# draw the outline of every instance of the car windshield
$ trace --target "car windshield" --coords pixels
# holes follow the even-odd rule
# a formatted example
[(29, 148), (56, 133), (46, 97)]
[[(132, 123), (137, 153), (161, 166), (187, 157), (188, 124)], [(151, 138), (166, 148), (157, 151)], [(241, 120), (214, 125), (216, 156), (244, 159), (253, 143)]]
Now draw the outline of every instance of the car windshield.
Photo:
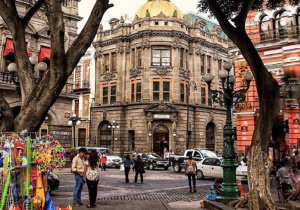
[(105, 152), (107, 156), (117, 156), (113, 151), (106, 149), (100, 149), (99, 151), (100, 155), (104, 154), (102, 153)]
[(160, 158), (160, 156), (156, 154), (151, 154), (147, 156), (152, 159)]
[(201, 152), (204, 157), (204, 158), (213, 157), (217, 157), (217, 156), (214, 152), (207, 150), (201, 150)]

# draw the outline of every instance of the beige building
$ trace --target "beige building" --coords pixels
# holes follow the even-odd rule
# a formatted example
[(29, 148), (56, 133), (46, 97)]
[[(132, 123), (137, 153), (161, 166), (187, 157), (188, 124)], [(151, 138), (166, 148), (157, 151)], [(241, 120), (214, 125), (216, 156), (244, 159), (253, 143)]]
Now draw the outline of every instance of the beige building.
[[(73, 79), (70, 78), (57, 101), (50, 109), (44, 123), (41, 127), (39, 134), (43, 135), (46, 134), (50, 134), (60, 141), (65, 148), (70, 148), (72, 145), (72, 127), (67, 125), (69, 118), (72, 114), (72, 100), (78, 97), (73, 92)], [(16, 92), (16, 86), (10, 79), (7, 68), (9, 64), (15, 62), (14, 49), (10, 32), (3, 21), (0, 16), (0, 89), (4, 94), (6, 100), (7, 100), (15, 115), (19, 113), (21, 105), (20, 98)], [(26, 31), (26, 39), (29, 56), (38, 59), (38, 62), (44, 62), (50, 65), (50, 56), (51, 48), (50, 43), (49, 28), (47, 22), (47, 18), (44, 13), (43, 9), (41, 9), (32, 18)], [(82, 19), (78, 15), (78, 4), (79, 0), (64, 0), (62, 3), (65, 16), (65, 46), (67, 50), (71, 44), (75, 39), (77, 35), (77, 22)], [(20, 16), (23, 16), (35, 1), (21, 0), (17, 0), (16, 3), (18, 12)], [(43, 75), (43, 72), (35, 72), (37, 79)]]
[[(141, 152), (147, 152), (152, 151), (162, 153), (164, 149), (172, 150), (176, 153), (181, 153), (187, 148), (207, 148), (213, 150), (222, 150), (223, 144), (223, 129), (225, 122), (225, 110), (213, 104), (203, 77), (207, 73), (217, 74), (223, 62), (227, 60), (227, 41), (219, 26), (205, 18), (192, 14), (183, 15), (181, 11), (169, 0), (148, 0), (136, 13), (134, 21), (128, 23), (122, 16), (120, 19), (114, 18), (110, 20), (111, 29), (105, 30), (100, 26), (94, 45), (96, 49), (96, 77), (95, 102), (92, 108), (91, 145), (109, 147), (118, 152), (123, 153), (134, 151)], [(213, 82), (214, 88), (219, 88), (218, 77)], [(117, 125), (113, 126), (114, 121)]]

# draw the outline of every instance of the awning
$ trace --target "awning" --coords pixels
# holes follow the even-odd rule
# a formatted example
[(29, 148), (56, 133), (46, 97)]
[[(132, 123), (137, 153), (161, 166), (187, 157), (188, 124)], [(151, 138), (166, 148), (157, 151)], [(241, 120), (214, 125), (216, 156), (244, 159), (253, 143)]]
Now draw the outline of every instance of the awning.
[(52, 50), (48, 47), (41, 46), (40, 50), (39, 59), (38, 58), (39, 62), (45, 61), (46, 59), (50, 60), (51, 51)]
[[(6, 42), (4, 50), (3, 56), (6, 56), (11, 53), (14, 53), (14, 47), (13, 40), (11, 39), (6, 39)], [(30, 52), (30, 51), (27, 47), (27, 54), (30, 58), (32, 56), (32, 52)]]

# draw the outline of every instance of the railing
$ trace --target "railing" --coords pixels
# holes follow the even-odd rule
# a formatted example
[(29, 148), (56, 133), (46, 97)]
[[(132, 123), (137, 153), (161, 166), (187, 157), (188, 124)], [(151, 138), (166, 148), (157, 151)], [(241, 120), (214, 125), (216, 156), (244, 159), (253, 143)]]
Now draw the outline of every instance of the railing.
[(11, 76), (13, 75), (8, 72), (0, 72), (0, 80), (1, 84), (6, 84), (13, 85), (18, 82), (19, 82), (19, 78), (16, 76)]
[(74, 85), (74, 90), (83, 89), (89, 89), (90, 87), (90, 81), (86, 80), (82, 80), (84, 81), (78, 82)]

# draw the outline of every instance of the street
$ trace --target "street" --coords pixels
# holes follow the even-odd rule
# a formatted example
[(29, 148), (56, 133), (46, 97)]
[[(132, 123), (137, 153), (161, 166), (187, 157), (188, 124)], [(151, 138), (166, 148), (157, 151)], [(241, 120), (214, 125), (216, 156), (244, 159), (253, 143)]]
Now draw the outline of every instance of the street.
[[(118, 169), (110, 169), (101, 172), (101, 178), (98, 187), (97, 206), (99, 207), (107, 201), (113, 201), (117, 202), (124, 201), (135, 201), (140, 202), (140, 201), (153, 203), (153, 201), (161, 201), (168, 204), (173, 207), (173, 205), (180, 206), (179, 203), (184, 204), (188, 204), (190, 209), (191, 203), (199, 205), (199, 200), (210, 192), (210, 188), (213, 184), (213, 180), (197, 180), (197, 193), (193, 194), (189, 193), (187, 177), (182, 173), (174, 173), (171, 169), (167, 171), (161, 170), (157, 170), (153, 171), (147, 170), (144, 177), (144, 184), (138, 183), (137, 184), (133, 183), (134, 177), (134, 173), (130, 172), (130, 183), (126, 185), (124, 177), (124, 172), (122, 172)], [(58, 191), (54, 191), (52, 198), (56, 206), (64, 207), (72, 203), (72, 198), (74, 183), (74, 176), (67, 167), (59, 173), (60, 179), (60, 188)], [(82, 195), (82, 200), (84, 204), (88, 204), (88, 194), (86, 185), (85, 184)], [(112, 206), (105, 209), (116, 209)], [(145, 209), (153, 209), (149, 207)]]

